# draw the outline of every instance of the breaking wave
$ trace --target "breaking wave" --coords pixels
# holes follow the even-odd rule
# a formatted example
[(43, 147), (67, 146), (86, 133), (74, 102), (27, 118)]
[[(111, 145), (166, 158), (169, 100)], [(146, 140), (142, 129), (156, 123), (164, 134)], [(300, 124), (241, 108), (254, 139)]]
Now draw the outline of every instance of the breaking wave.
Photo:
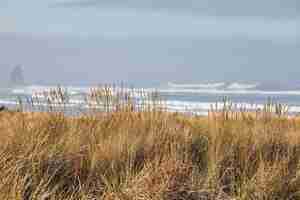
[(12, 93), (18, 95), (31, 95), (36, 92), (42, 92), (47, 91), (51, 88), (53, 87), (51, 86), (45, 86), (33, 85), (31, 86), (19, 87), (12, 89)]
[(299, 96), (300, 94), (300, 90), (290, 91), (273, 91), (253, 90), (237, 90), (213, 89), (168, 89), (159, 89), (158, 91), (162, 93), (175, 94), (184, 94), (182, 95), (191, 94), (211, 94), (211, 95), (215, 94), (228, 95), (235, 94), (254, 95), (265, 95), (269, 96), (276, 95), (286, 95)]
[[(126, 91), (129, 91), (137, 97), (140, 95), (139, 91), (151, 92), (156, 91), (171, 98), (166, 100), (165, 104), (168, 110), (172, 112), (178, 112), (191, 113), (201, 115), (207, 115), (212, 106), (216, 106), (216, 102), (202, 102), (205, 101), (211, 101), (215, 95), (222, 95), (226, 96), (235, 95), (244, 95), (241, 99), (242, 102), (249, 102), (250, 97), (258, 95), (268, 96), (266, 97), (278, 96), (283, 99), (287, 99), (291, 104), (288, 109), (292, 113), (296, 113), (300, 112), (300, 106), (296, 103), (300, 96), (300, 90), (268, 90), (265, 86), (261, 86), (261, 84), (248, 84), (235, 82), (231, 83), (215, 82), (217, 83), (191, 84), (178, 84), (169, 82), (167, 87), (157, 88), (148, 88), (144, 89), (140, 88), (133, 89), (129, 88), (122, 88)], [(4, 95), (0, 100), (0, 105), (14, 106), (18, 104), (13, 99), (9, 99), (10, 97), (19, 95), (30, 96), (48, 91), (58, 86), (50, 86), (32, 85), (30, 86), (20, 87), (11, 89), (7, 97)], [(62, 88), (66, 89), (70, 96), (70, 100), (67, 107), (84, 107), (85, 102), (81, 97), (90, 92), (91, 87), (82, 87), (68, 86)], [(235, 106), (252, 110), (263, 107), (263, 104), (236, 103)], [(222, 108), (222, 104), (218, 104), (218, 108)], [(206, 100), (200, 98), (208, 96)], [(180, 98), (183, 97), (190, 97), (188, 98)], [(0, 93), (6, 93), (5, 91)], [(179, 99), (176, 97), (180, 96)]]
[[(12, 89), (12, 93), (18, 95), (32, 95), (38, 93), (42, 93), (46, 91), (48, 91), (54, 88), (56, 88), (59, 86), (47, 86), (34, 85), (30, 86), (20, 87)], [(69, 86), (65, 87), (62, 87), (67, 90), (67, 91), (70, 95), (74, 95), (79, 94), (86, 93), (89, 91), (90, 87), (78, 87)]]
[(169, 89), (170, 88), (189, 89), (215, 89), (234, 90), (245, 90), (257, 88), (260, 85), (257, 83), (242, 83), (236, 82), (230, 83), (220, 82), (210, 83), (192, 84), (178, 84), (170, 82), (168, 82)]
[[(174, 94), (179, 95), (198, 94), (219, 95), (239, 95), (237, 94), (246, 95), (263, 95), (270, 96), (279, 95), (283, 95), (300, 96), (300, 90), (264, 90), (260, 84), (244, 84), (236, 82), (227, 84), (222, 82), (202, 84), (177, 84), (169, 82), (168, 85), (170, 87), (152, 88), (137, 88), (133, 89), (129, 88), (124, 88), (121, 90), (128, 91), (134, 93), (138, 96), (139, 91), (151, 92), (156, 91), (161, 93), (165, 93), (170, 95)], [(44, 92), (57, 87), (58, 86), (47, 86), (33, 85), (29, 86), (14, 88), (10, 90), (13, 95), (31, 95)], [(63, 88), (71, 95), (77, 95), (89, 93), (90, 89), (94, 87), (83, 87), (67, 86)]]
[[(221, 102), (198, 102), (184, 101), (170, 100), (165, 102), (165, 104), (164, 104), (169, 112), (173, 112), (186, 113), (194, 114), (204, 116), (208, 115), (209, 110), (213, 108), (222, 109), (224, 104)], [(262, 104), (239, 103), (234, 103), (233, 108), (238, 110), (241, 109), (246, 109), (250, 111), (254, 111), (258, 109), (263, 109), (264, 105)], [(64, 105), (64, 107), (69, 108), (84, 108), (88, 109), (89, 107), (84, 102), (84, 101), (72, 99), (67, 105)], [(0, 105), (13, 106), (15, 106), (19, 104), (15, 101), (11, 100), (0, 100)], [(289, 113), (300, 113), (300, 106), (289, 106)], [(47, 106), (47, 103), (41, 103), (43, 104), (39, 104), (39, 106)], [(62, 106), (58, 104), (57, 107), (58, 107)]]
[(235, 82), (236, 83), (232, 83), (228, 85), (226, 89), (233, 90), (244, 90), (258, 88), (256, 87), (260, 85), (256, 83), (254, 84), (246, 84)]
[(168, 82), (168, 86), (174, 88), (205, 88), (209, 89), (218, 88), (225, 86), (225, 83), (224, 82), (212, 83), (195, 84), (175, 84), (177, 83)]
[(7, 100), (0, 100), (0, 105), (16, 105), (19, 104), (15, 101)]

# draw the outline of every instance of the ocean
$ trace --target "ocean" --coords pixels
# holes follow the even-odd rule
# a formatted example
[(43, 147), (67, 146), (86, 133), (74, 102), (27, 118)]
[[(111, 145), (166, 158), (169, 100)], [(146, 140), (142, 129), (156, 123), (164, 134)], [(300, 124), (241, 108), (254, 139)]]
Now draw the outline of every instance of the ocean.
[[(166, 108), (170, 111), (175, 112), (190, 113), (198, 115), (207, 115), (209, 110), (217, 104), (220, 109), (222, 106), (222, 102), (225, 97), (232, 101), (235, 108), (238, 109), (242, 108), (252, 111), (263, 108), (263, 105), (271, 99), (274, 102), (281, 103), (288, 106), (288, 110), (289, 114), (294, 115), (300, 113), (300, 84), (295, 83), (291, 84), (269, 83), (261, 83), (257, 82), (253, 83), (245, 82), (205, 82), (196, 84), (186, 83), (179, 83), (169, 82), (158, 86), (148, 87), (135, 87), (135, 90), (143, 90), (147, 92), (157, 91), (164, 101)], [(43, 94), (44, 91), (48, 91), (52, 88), (57, 88), (57, 86), (43, 85), (28, 85), (28, 86), (5, 88), (0, 88), (0, 104), (12, 108), (17, 106), (20, 99), (24, 102), (30, 104), (30, 99), (37, 96), (37, 94)], [(68, 91), (69, 99), (69, 105), (65, 105), (73, 110), (84, 108), (84, 98), (93, 86), (62, 86)]]

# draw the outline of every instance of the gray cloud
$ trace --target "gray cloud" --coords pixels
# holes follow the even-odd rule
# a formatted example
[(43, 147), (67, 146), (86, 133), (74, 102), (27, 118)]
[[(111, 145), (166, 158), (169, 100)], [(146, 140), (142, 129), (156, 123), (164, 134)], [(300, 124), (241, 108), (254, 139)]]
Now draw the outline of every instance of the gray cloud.
[(149, 0), (145, 1), (137, 0), (75, 0), (71, 1), (66, 1), (54, 4), (55, 7), (93, 7), (97, 6), (102, 7), (115, 7), (139, 9), (144, 9), (157, 11), (176, 12), (186, 12), (199, 15), (230, 16), (259, 16), (263, 17), (284, 18), (292, 18), (300, 16), (300, 3), (295, 0), (253, 0), (249, 1), (235, 0), (227, 0), (225, 1), (215, 0)]
[(82, 83), (93, 84), (101, 82), (117, 82), (122, 80), (128, 83), (150, 83), (154, 81), (165, 83), (169, 81), (188, 82), (197, 82), (203, 80), (233, 80), (256, 81), (277, 80), (277, 84), (283, 80), (299, 80), (300, 69), (299, 64), (299, 55), (300, 42), (296, 43), (283, 44), (270, 41), (237, 39), (227, 40), (203, 40), (195, 38), (152, 38), (132, 38), (122, 39), (92, 38), (81, 40), (74, 38), (60, 38), (54, 37), (38, 38), (14, 34), (0, 34), (0, 52), (2, 56), (0, 60), (0, 80), (7, 80), (8, 74), (14, 65), (23, 64), (25, 71), (26, 79), (35, 82), (42, 81), (57, 84), (77, 84)]

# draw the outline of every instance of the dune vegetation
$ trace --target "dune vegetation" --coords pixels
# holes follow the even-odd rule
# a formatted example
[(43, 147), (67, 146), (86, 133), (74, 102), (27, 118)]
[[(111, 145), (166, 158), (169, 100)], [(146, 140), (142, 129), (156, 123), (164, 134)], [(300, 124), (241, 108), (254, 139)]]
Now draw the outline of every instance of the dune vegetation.
[(166, 112), (159, 110), (138, 111), (122, 110), (104, 113), (95, 113), (91, 115), (67, 116), (58, 112), (47, 113), (9, 112), (0, 113), (0, 199), (7, 200), (55, 200), (59, 199), (74, 200), (182, 200), (212, 200), (216, 199), (225, 200), (295, 200), (300, 199), (300, 119), (292, 118), (265, 110), (260, 113), (234, 112), (226, 110), (219, 112), (210, 112), (208, 117), (187, 116), (182, 114)]

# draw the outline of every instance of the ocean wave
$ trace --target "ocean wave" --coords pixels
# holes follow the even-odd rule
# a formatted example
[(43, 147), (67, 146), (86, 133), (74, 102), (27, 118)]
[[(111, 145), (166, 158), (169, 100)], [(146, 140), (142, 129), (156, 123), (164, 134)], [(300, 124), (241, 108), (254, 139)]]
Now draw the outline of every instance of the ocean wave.
[[(166, 101), (167, 108), (168, 107), (170, 107), (175, 108), (179, 110), (205, 110), (207, 111), (213, 108), (216, 109), (223, 109), (224, 105), (224, 102), (200, 102), (182, 101), (173, 100), (171, 101)], [(258, 109), (262, 109), (264, 105), (262, 104), (254, 104), (242, 102), (238, 102), (234, 103), (233, 101), (233, 105), (232, 103), (234, 109), (240, 109), (242, 108), (251, 110)]]
[[(185, 96), (191, 94), (196, 94), (219, 95), (253, 95), (276, 96), (280, 96), (284, 95), (291, 96), (300, 96), (300, 90), (279, 90), (277, 91), (252, 89), (258, 86), (258, 84), (243, 84), (233, 83), (226, 88), (212, 88), (215, 87), (221, 87), (222, 83), (213, 83), (213, 84), (205, 86), (209, 88), (201, 88), (199, 84), (197, 88), (184, 88), (187, 86), (193, 86), (191, 85), (177, 85), (180, 87), (162, 88), (158, 89), (154, 88), (114, 88), (114, 93), (120, 91), (129, 93), (134, 97), (138, 98), (148, 93), (155, 92), (161, 93), (163, 96), (164, 94), (171, 95), (181, 95)], [(43, 96), (45, 92), (49, 91), (52, 89), (57, 88), (57, 86), (45, 86), (33, 85), (31, 86), (21, 87), (12, 89), (11, 91), (12, 95)], [(63, 87), (67, 92), (71, 96), (82, 95), (89, 94), (93, 87), (80, 87), (69, 86)]]
[(0, 100), (0, 105), (17, 105), (19, 104), (15, 101), (5, 100)]
[(223, 82), (211, 83), (195, 84), (178, 84), (170, 82), (168, 82), (168, 86), (174, 88), (203, 88), (212, 89), (221, 87), (225, 86), (225, 83)]
[[(48, 86), (34, 85), (30, 85), (32, 86), (28, 86), (13, 88), (11, 92), (12, 94), (21, 95), (27, 95), (40, 94), (44, 92), (51, 91), (49, 90), (57, 88), (60, 86)], [(90, 87), (80, 87), (66, 86), (61, 87), (69, 93), (67, 94), (74, 95), (80, 94), (84, 93), (87, 93), (90, 89)]]
[[(30, 96), (34, 95), (35, 96), (42, 97), (48, 92), (54, 89), (56, 89), (60, 87), (58, 86), (47, 86), (33, 85), (31, 86), (19, 87), (11, 89), (11, 93), (17, 95), (26, 95)], [(82, 95), (89, 94), (90, 92), (94, 90), (100, 89), (103, 87), (99, 86), (78, 87), (72, 86), (62, 86), (63, 91), (65, 91), (70, 95)], [(130, 93), (132, 96), (137, 97), (143, 95), (142, 92), (150, 92), (158, 91), (155, 89), (135, 88), (131, 88), (111, 87), (111, 93), (114, 94), (125, 92)]]
[[(208, 113), (211, 109), (218, 110), (222, 110), (224, 107), (224, 102), (201, 102), (181, 101), (173, 100), (171, 101), (166, 101), (165, 105), (166, 105), (167, 109), (171, 110), (172, 111), (181, 112), (186, 113), (184, 112), (193, 113)], [(259, 104), (243, 102), (233, 102), (232, 105), (232, 109), (237, 110), (245, 110), (252, 111), (261, 110), (263, 109), (265, 105), (263, 104)], [(287, 105), (288, 107), (288, 112), (291, 113), (300, 113), (300, 106), (292, 105)]]
[[(211, 109), (218, 110), (222, 110), (224, 107), (224, 102), (196, 102), (188, 101), (170, 100), (166, 100), (162, 105), (170, 112), (189, 113), (197, 115), (207, 115)], [(50, 106), (60, 108), (60, 107), (69, 108), (82, 108), (86, 109), (95, 108), (102, 108), (100, 104), (90, 105), (86, 104), (85, 100), (75, 99), (71, 99), (68, 104), (53, 104)], [(244, 102), (234, 103), (233, 101), (232, 108), (235, 110), (243, 110), (254, 111), (259, 109), (262, 110), (265, 106), (262, 104), (253, 104)], [(18, 102), (14, 100), (0, 100), (0, 105), (13, 106), (18, 105)], [(290, 105), (288, 111), (290, 113), (300, 113), (300, 106), (294, 105)], [(37, 105), (40, 106), (44, 106), (46, 107), (50, 105), (45, 102), (42, 102)]]
[(170, 82), (168, 82), (168, 86), (171, 88), (186, 89), (219, 89), (221, 88), (227, 90), (244, 90), (257, 88), (260, 84), (256, 83), (243, 83), (235, 82), (231, 83), (219, 82), (211, 83), (193, 84), (178, 84)]
[(232, 83), (228, 85), (226, 89), (233, 90), (242, 90), (253, 89), (257, 87), (258, 86), (260, 85), (258, 83), (252, 84), (247, 84), (235, 82), (236, 83)]
[(174, 94), (185, 94), (183, 95), (190, 94), (211, 94), (230, 95), (240, 94), (243, 95), (264, 95), (268, 96), (277, 95), (285, 95), (298, 96), (300, 95), (300, 91), (297, 90), (293, 91), (273, 91), (253, 90), (233, 90), (213, 89), (160, 89), (157, 91), (161, 93)]
[(31, 95), (35, 93), (39, 93), (50, 90), (52, 88), (56, 88), (53, 86), (54, 87), (50, 86), (46, 86), (34, 85), (30, 85), (32, 86), (28, 86), (13, 88), (11, 92), (13, 93), (11, 94), (24, 95)]

